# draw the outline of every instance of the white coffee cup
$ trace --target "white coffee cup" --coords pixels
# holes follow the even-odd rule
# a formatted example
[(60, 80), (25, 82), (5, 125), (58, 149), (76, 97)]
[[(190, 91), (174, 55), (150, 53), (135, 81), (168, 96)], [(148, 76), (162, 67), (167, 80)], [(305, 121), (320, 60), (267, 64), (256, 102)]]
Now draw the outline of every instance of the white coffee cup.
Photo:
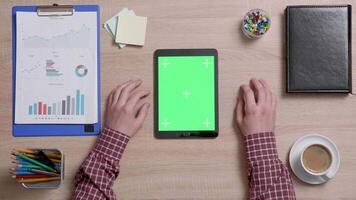
[(326, 176), (330, 170), (333, 160), (333, 155), (328, 147), (322, 144), (318, 143), (314, 143), (305, 147), (302, 152), (300, 156), (300, 163), (304, 171), (308, 174), (314, 176)]

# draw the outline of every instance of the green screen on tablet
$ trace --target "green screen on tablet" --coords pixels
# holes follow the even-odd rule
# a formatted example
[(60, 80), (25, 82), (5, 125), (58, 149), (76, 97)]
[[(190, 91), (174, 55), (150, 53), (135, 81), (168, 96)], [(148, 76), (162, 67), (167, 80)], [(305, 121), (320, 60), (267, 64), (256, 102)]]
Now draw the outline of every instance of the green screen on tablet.
[(215, 75), (214, 56), (158, 56), (158, 131), (211, 131), (216, 130), (215, 123)]

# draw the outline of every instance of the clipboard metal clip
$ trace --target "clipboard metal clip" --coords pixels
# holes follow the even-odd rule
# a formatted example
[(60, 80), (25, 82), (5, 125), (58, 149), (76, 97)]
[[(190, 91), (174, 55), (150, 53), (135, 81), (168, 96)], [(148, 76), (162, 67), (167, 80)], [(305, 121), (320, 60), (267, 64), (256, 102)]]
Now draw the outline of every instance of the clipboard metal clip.
[(40, 16), (48, 16), (46, 17), (53, 16), (72, 16), (74, 13), (74, 6), (70, 5), (62, 5), (54, 4), (52, 5), (42, 5), (37, 7), (37, 15)]

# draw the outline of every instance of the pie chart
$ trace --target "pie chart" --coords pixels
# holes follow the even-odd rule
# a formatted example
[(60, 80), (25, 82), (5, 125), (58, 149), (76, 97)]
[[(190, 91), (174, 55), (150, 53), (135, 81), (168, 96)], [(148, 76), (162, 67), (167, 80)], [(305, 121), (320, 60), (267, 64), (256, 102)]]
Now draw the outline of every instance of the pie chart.
[(81, 77), (85, 77), (87, 75), (88, 71), (88, 69), (83, 65), (79, 65), (75, 68), (75, 72), (76, 76)]

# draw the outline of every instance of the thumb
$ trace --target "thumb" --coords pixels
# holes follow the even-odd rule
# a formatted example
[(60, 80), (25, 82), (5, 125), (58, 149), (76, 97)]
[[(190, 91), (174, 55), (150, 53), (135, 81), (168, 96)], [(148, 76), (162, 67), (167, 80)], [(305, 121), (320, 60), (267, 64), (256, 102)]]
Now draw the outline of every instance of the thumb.
[(242, 121), (243, 117), (244, 110), (243, 112), (244, 104), (243, 99), (239, 96), (237, 101), (236, 112), (236, 118), (239, 126)]

